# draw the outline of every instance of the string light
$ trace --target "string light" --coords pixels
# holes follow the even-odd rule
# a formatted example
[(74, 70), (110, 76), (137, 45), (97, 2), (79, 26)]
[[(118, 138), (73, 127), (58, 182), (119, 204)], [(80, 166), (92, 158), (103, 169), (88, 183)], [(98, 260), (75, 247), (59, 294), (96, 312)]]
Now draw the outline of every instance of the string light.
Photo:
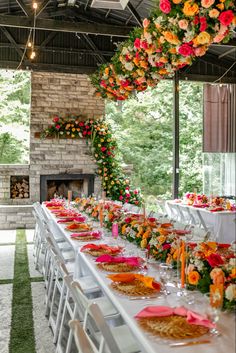
[(38, 6), (38, 5), (35, 1), (33, 4), (33, 9), (37, 10)]
[(32, 46), (32, 42), (30, 40), (28, 43), (28, 47), (31, 48)]
[(30, 55), (30, 59), (34, 59), (36, 56), (36, 52), (34, 51), (32, 51)]
[(35, 42), (35, 38), (36, 22), (36, 18), (38, 6), (37, 2), (34, 1), (32, 5), (32, 6), (34, 10), (33, 28), (32, 33), (32, 42), (28, 42), (28, 47), (32, 49), (31, 51), (30, 58), (32, 60), (36, 57), (36, 53), (34, 49)]

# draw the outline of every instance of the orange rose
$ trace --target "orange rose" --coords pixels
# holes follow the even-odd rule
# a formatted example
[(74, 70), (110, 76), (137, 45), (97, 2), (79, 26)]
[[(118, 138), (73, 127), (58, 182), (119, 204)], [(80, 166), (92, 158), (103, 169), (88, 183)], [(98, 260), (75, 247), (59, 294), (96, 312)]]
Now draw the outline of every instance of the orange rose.
[(178, 53), (177, 52), (176, 48), (171, 48), (167, 51), (169, 51), (169, 53), (174, 54)]
[(193, 285), (197, 285), (201, 277), (199, 273), (196, 271), (193, 271), (189, 272), (188, 276), (188, 280), (189, 284)]
[(181, 3), (182, 0), (173, 0), (171, 1), (175, 4), (177, 4)]
[(145, 69), (148, 67), (148, 63), (147, 62), (143, 60), (144, 61), (140, 61), (140, 66)]
[(224, 4), (222, 3), (219, 4), (215, 6), (222, 11), (224, 10)]
[(142, 249), (146, 248), (147, 244), (147, 239), (142, 239), (142, 240), (140, 244), (140, 245)]
[(212, 6), (214, 4), (215, 0), (201, 0), (201, 4), (204, 8), (208, 8)]
[(180, 43), (180, 42), (177, 36), (171, 32), (170, 31), (166, 31), (164, 32), (163, 33), (164, 37), (166, 40), (167, 41), (172, 44), (175, 44), (176, 45)]
[(215, 268), (210, 272), (210, 276), (213, 282), (213, 284), (217, 285), (222, 284), (224, 284), (225, 280), (225, 276), (223, 271), (221, 271), (223, 270), (219, 268)]
[(199, 8), (197, 4), (195, 3), (191, 4), (193, 3), (190, 1), (186, 1), (184, 4), (183, 13), (187, 16), (191, 16), (191, 17), (197, 14), (198, 14), (199, 10)]
[(106, 76), (107, 75), (109, 74), (109, 68), (108, 67), (106, 68), (105, 69), (104, 71)]
[(234, 279), (235, 277), (236, 279), (236, 268), (234, 268), (231, 270), (230, 277)]

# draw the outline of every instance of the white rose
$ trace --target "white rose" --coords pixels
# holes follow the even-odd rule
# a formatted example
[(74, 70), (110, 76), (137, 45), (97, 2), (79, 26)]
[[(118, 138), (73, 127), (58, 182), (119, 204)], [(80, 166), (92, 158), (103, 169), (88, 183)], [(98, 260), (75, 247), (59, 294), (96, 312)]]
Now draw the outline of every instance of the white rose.
[(236, 284), (232, 284), (228, 286), (225, 292), (225, 297), (230, 301), (232, 301), (236, 299)]
[(233, 267), (236, 267), (236, 258), (231, 258), (229, 262), (229, 265)]
[(126, 62), (124, 66), (125, 66), (126, 70), (131, 71), (133, 70), (134, 66), (131, 62)]

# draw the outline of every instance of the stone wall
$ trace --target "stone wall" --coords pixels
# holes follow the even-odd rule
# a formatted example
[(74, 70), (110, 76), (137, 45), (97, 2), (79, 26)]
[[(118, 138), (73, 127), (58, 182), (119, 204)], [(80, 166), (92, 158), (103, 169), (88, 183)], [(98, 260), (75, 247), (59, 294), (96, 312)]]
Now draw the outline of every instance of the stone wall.
[[(30, 164), (23, 166), (0, 166), (0, 205), (32, 205), (33, 202), (40, 200), (40, 175), (59, 174), (69, 173), (70, 174), (94, 174), (97, 167), (90, 151), (90, 142), (85, 139), (71, 140), (73, 139), (40, 139), (35, 137), (35, 132), (39, 132), (51, 123), (53, 116), (70, 114), (83, 115), (93, 118), (103, 115), (104, 111), (104, 101), (93, 96), (94, 90), (87, 75), (75, 74), (47, 73), (34, 72), (32, 75), (31, 98), (30, 144)], [(10, 190), (9, 188), (11, 175), (29, 175), (30, 189), (30, 199), (10, 199)], [(95, 192), (99, 191), (100, 185), (99, 178), (95, 178)], [(18, 221), (9, 224), (9, 229), (18, 225)], [(5, 207), (0, 210), (0, 215), (4, 213), (8, 208)], [(3, 222), (0, 216), (0, 229), (3, 228)], [(21, 211), (14, 208), (16, 216)], [(28, 218), (28, 224), (33, 224)]]

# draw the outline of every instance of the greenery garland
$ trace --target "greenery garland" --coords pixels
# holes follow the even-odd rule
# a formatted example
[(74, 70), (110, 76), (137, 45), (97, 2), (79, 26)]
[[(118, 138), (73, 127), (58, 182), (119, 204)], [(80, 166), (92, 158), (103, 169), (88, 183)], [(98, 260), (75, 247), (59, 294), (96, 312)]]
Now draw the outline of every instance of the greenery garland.
[(103, 117), (95, 120), (91, 119), (86, 119), (82, 116), (78, 116), (72, 115), (64, 117), (55, 116), (52, 121), (52, 124), (41, 133), (42, 138), (50, 137), (73, 138), (71, 139), (82, 138), (87, 138), (91, 139), (91, 145), (92, 153), (97, 162), (98, 168), (97, 173), (101, 178), (103, 190), (106, 192), (107, 196), (113, 200), (118, 200), (124, 203), (130, 203), (140, 205), (141, 201), (140, 191), (137, 189), (131, 189), (130, 185), (130, 181), (123, 173), (116, 155), (117, 144), (112, 134), (110, 127)]
[(102, 65), (95, 74), (91, 75), (91, 81), (96, 89), (96, 95), (105, 98), (117, 100), (126, 100), (134, 90), (142, 91), (149, 87), (155, 86), (161, 79), (172, 76), (174, 72), (188, 65), (191, 65), (196, 58), (205, 55), (209, 45), (213, 43), (228, 42), (232, 34), (236, 24), (236, 17), (235, 12), (236, 8), (235, 1), (229, 0), (160, 0), (158, 8), (154, 10), (150, 18), (143, 19), (143, 28), (136, 29), (130, 33), (129, 39), (119, 45), (116, 53), (112, 58), (110, 63)]

